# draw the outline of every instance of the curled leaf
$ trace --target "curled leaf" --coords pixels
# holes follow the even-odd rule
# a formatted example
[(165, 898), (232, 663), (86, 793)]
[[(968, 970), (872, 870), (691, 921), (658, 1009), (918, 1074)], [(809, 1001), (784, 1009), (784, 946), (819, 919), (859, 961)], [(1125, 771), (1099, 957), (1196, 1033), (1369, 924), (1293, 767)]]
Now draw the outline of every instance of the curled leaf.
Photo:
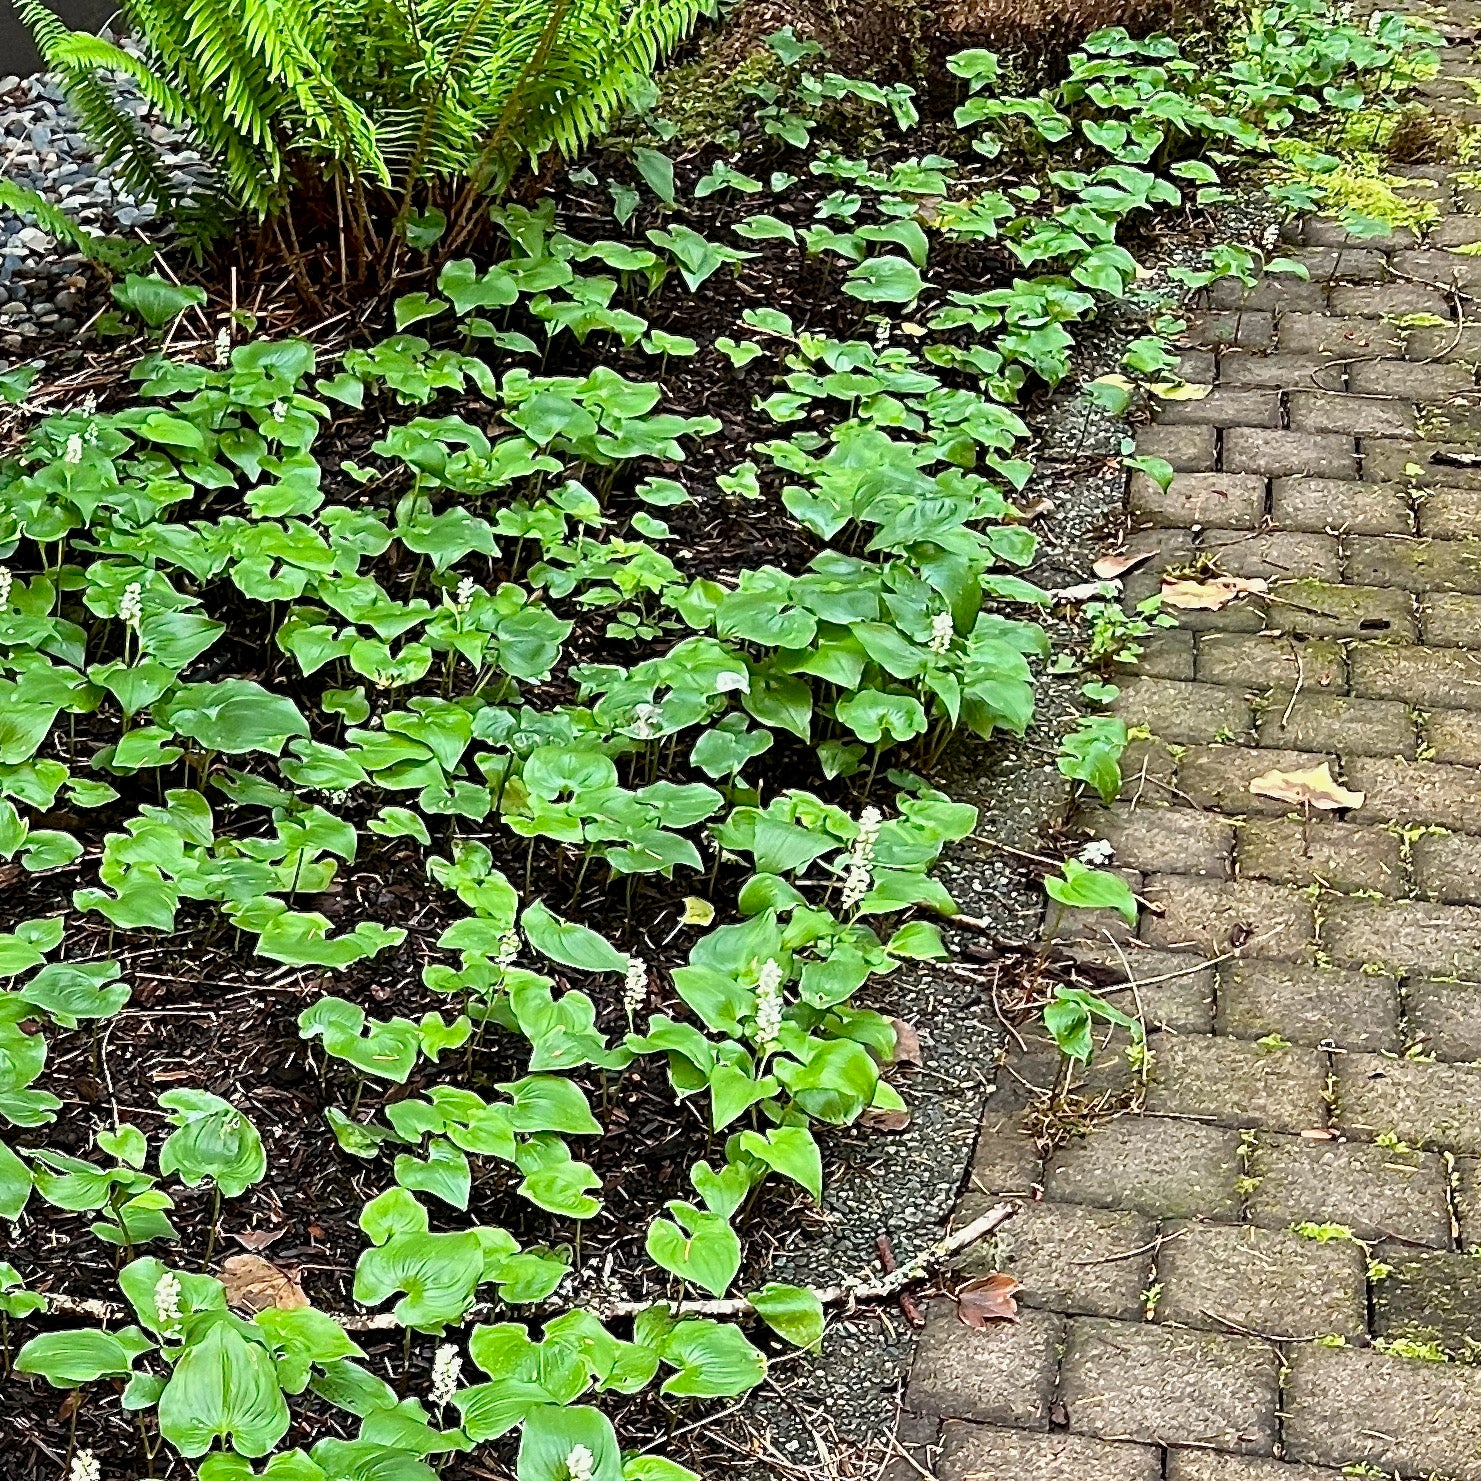
[(1320, 766), (1298, 771), (1273, 770), (1255, 778), (1249, 784), (1249, 791), (1253, 794), (1296, 805), (1314, 807), (1326, 811), (1362, 807), (1366, 793), (1346, 789), (1332, 777), (1329, 763), (1323, 762)]
[(1093, 564), (1093, 573), (1102, 580), (1114, 580), (1124, 575), (1152, 558), (1154, 551), (1150, 549), (1137, 552), (1117, 552), (1102, 557)]
[(1011, 1276), (1001, 1272), (995, 1272), (971, 1282), (957, 1292), (959, 1319), (968, 1326), (980, 1329), (995, 1321), (1015, 1322), (1019, 1319), (1015, 1294), (1022, 1289), (1021, 1283)]
[(299, 1283), (284, 1270), (255, 1254), (248, 1253), (229, 1257), (222, 1267), (222, 1280), (229, 1306), (252, 1313), (274, 1308), (288, 1310), (306, 1307), (310, 1304)]
[(1184, 610), (1218, 610), (1241, 596), (1265, 593), (1268, 589), (1268, 583), (1260, 578), (1218, 577), (1208, 581), (1182, 580), (1164, 581), (1161, 590), (1163, 605)]

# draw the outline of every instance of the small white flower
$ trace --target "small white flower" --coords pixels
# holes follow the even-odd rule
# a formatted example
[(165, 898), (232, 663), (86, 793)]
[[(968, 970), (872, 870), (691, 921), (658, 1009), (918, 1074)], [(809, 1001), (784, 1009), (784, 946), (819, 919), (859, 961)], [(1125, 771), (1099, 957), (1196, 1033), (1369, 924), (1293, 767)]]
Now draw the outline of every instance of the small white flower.
[(439, 1346), (434, 1356), (429, 1397), (433, 1405), (440, 1409), (450, 1402), (456, 1393), (463, 1360), (452, 1343)]
[(930, 651), (943, 655), (949, 651), (955, 635), (954, 620), (949, 612), (943, 612), (935, 615), (932, 620), (932, 631), (929, 643)]
[(783, 974), (780, 965), (773, 959), (768, 959), (761, 968), (757, 984), (754, 1028), (757, 1044), (767, 1053), (776, 1045), (780, 1035), (785, 1004), (782, 991)]
[(271, 409), (271, 415), (274, 420), (281, 421), (286, 417), (288, 409), (287, 405), (283, 400), (278, 400), (273, 405)]
[(69, 465), (77, 465), (82, 461), (84, 446), (82, 434), (74, 433), (68, 437), (64, 453), (63, 461)]
[(83, 415), (90, 417), (95, 414), (98, 404), (96, 392), (88, 392), (81, 403), (79, 409)]
[(853, 910), (869, 892), (872, 885), (872, 873), (868, 865), (852, 864), (846, 874), (840, 901), (840, 909), (846, 912)]
[(7, 608), (13, 583), (13, 575), (8, 567), (0, 567), (0, 610)]
[(142, 616), (142, 588), (140, 583), (134, 582), (126, 587), (120, 599), (118, 613), (120, 620), (130, 626), (138, 626)]
[(1081, 862), (1094, 866), (1104, 865), (1112, 861), (1116, 850), (1108, 840), (1092, 840), (1083, 847), (1078, 856)]
[(648, 1000), (649, 984), (648, 968), (642, 958), (633, 956), (629, 957), (624, 986), (623, 1002), (626, 1014), (630, 1022), (641, 1012)]
[(74, 1453), (69, 1471), (69, 1481), (101, 1481), (101, 1466), (90, 1449), (79, 1448)]
[(166, 1270), (159, 1278), (155, 1285), (153, 1294), (156, 1311), (163, 1325), (172, 1326), (181, 1321), (182, 1315), (180, 1305), (181, 1283), (173, 1272)]
[(634, 710), (632, 723), (633, 733), (638, 740), (650, 740), (658, 733), (660, 717), (659, 707), (651, 703), (644, 702), (637, 705)]
[(218, 368), (227, 366), (229, 362), (232, 348), (231, 332), (229, 326), (223, 326), (218, 332), (215, 342), (215, 363)]
[(867, 806), (861, 811), (858, 823), (858, 832), (852, 847), (852, 859), (857, 864), (867, 866), (872, 864), (875, 847), (882, 823), (882, 815), (877, 807)]
[(568, 1481), (592, 1481), (595, 1474), (595, 1456), (585, 1445), (577, 1444), (571, 1450), (566, 1458), (565, 1465)]
[(501, 971), (507, 972), (512, 967), (516, 960), (519, 952), (519, 937), (512, 927), (500, 937), (496, 962)]
[(459, 582), (454, 599), (454, 608), (461, 613), (469, 612), (476, 589), (476, 584), (471, 577), (465, 576)]

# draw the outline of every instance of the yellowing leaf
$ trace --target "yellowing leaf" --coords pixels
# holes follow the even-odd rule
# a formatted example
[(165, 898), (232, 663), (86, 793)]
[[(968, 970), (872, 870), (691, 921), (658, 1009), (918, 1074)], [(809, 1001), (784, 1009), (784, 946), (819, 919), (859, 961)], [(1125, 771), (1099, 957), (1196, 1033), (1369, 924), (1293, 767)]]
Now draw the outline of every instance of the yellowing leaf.
[(1327, 811), (1361, 807), (1365, 800), (1364, 792), (1345, 789), (1331, 775), (1329, 763), (1323, 762), (1320, 766), (1301, 771), (1273, 770), (1253, 779), (1248, 785), (1252, 794), (1295, 805), (1308, 806)]
[(704, 927), (711, 924), (715, 916), (715, 909), (710, 902), (700, 897), (689, 896), (684, 899), (685, 909), (680, 924), (686, 926), (693, 925)]
[(1206, 398), (1212, 390), (1212, 385), (1207, 383), (1187, 382), (1153, 383), (1149, 388), (1152, 394), (1163, 400), (1174, 401), (1194, 401)]
[(1252, 594), (1263, 594), (1268, 589), (1266, 581), (1259, 578), (1218, 577), (1209, 581), (1181, 580), (1165, 581), (1160, 589), (1164, 605), (1184, 610), (1218, 610), (1241, 596)]

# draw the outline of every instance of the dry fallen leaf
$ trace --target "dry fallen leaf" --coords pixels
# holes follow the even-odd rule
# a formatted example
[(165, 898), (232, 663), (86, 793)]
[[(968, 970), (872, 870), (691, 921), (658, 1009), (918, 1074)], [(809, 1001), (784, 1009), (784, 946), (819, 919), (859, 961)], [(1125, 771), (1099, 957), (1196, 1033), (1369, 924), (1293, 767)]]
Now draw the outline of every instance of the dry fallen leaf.
[(1120, 552), (1107, 555), (1094, 562), (1092, 569), (1095, 575), (1103, 580), (1115, 579), (1151, 559), (1155, 552), (1150, 549), (1139, 552)]
[(957, 1291), (959, 1319), (968, 1326), (980, 1329), (995, 1321), (1017, 1322), (1018, 1310), (1014, 1296), (1022, 1287), (1021, 1283), (1011, 1276), (1000, 1271), (971, 1282)]
[(904, 1130), (910, 1123), (910, 1113), (906, 1110), (900, 1110), (877, 1108), (866, 1108), (860, 1116), (857, 1124), (864, 1129), (875, 1131), (894, 1132)]
[(1213, 388), (1209, 383), (1177, 381), (1153, 383), (1149, 387), (1150, 392), (1159, 399), (1173, 401), (1191, 401), (1202, 400), (1209, 396)]
[(1065, 602), (1078, 603), (1096, 599), (1105, 599), (1108, 594), (1108, 583), (1098, 580), (1056, 590), (1050, 594), (1054, 599)]
[(1319, 767), (1294, 771), (1273, 770), (1255, 778), (1249, 784), (1249, 791), (1253, 794), (1296, 805), (1308, 806), (1327, 811), (1361, 807), (1365, 800), (1364, 792), (1345, 789), (1331, 775), (1329, 763), (1323, 762)]
[(310, 1304), (300, 1285), (282, 1269), (254, 1254), (243, 1254), (230, 1257), (224, 1263), (221, 1276), (228, 1305), (252, 1313), (272, 1308), (291, 1309), (306, 1307)]
[(1218, 610), (1241, 596), (1264, 593), (1268, 590), (1267, 582), (1260, 578), (1217, 577), (1208, 581), (1182, 580), (1164, 581), (1160, 592), (1164, 605), (1184, 610)]
[(259, 1252), (278, 1240), (286, 1233), (286, 1229), (280, 1228), (276, 1230), (257, 1230), (237, 1232), (226, 1231), (227, 1237), (232, 1239), (248, 1251)]
[(921, 1042), (917, 1033), (913, 1026), (898, 1017), (890, 1019), (896, 1035), (895, 1062), (919, 1066), (923, 1063)]

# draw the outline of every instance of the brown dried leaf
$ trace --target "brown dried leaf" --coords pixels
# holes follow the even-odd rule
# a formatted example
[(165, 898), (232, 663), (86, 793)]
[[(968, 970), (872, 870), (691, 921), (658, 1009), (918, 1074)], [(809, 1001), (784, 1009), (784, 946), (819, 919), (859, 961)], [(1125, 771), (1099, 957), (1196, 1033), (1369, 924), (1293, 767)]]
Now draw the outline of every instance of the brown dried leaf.
[(1102, 580), (1110, 580), (1118, 578), (1151, 559), (1155, 552), (1149, 549), (1141, 552), (1119, 552), (1104, 556), (1094, 562), (1092, 569), (1095, 575)]
[(275, 1307), (281, 1309), (298, 1309), (310, 1304), (300, 1285), (287, 1272), (254, 1254), (243, 1254), (230, 1257), (224, 1263), (221, 1275), (228, 1305), (252, 1313)]
[(1252, 794), (1295, 805), (1308, 806), (1327, 811), (1361, 807), (1365, 800), (1365, 792), (1346, 790), (1331, 775), (1329, 763), (1324, 762), (1318, 767), (1295, 771), (1273, 770), (1255, 778), (1248, 785)]
[(866, 1129), (876, 1131), (897, 1132), (905, 1129), (910, 1123), (910, 1115), (908, 1111), (870, 1107), (865, 1109), (858, 1119), (858, 1125)]
[(971, 1282), (957, 1292), (959, 1319), (968, 1326), (979, 1329), (994, 1321), (1017, 1322), (1018, 1310), (1014, 1296), (1022, 1287), (1021, 1283), (1011, 1276), (1000, 1271)]
[(227, 1232), (227, 1236), (241, 1245), (244, 1249), (254, 1252), (259, 1252), (274, 1243), (286, 1233), (286, 1229), (281, 1228), (274, 1230), (257, 1230), (237, 1232)]
[(895, 1062), (917, 1066), (923, 1063), (922, 1047), (918, 1034), (912, 1025), (899, 1018), (892, 1018), (891, 1023), (896, 1035)]
[(1206, 581), (1184, 580), (1163, 581), (1161, 594), (1164, 605), (1183, 610), (1219, 610), (1241, 596), (1266, 593), (1268, 583), (1259, 577), (1249, 579), (1225, 576)]

